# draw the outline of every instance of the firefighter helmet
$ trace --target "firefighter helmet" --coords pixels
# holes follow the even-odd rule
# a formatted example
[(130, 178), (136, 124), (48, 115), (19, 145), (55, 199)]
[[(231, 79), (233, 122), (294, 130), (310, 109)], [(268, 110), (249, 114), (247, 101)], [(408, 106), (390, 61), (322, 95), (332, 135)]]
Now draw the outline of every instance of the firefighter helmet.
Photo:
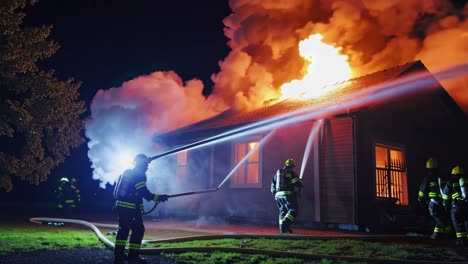
[(436, 159), (432, 158), (429, 158), (426, 163), (426, 168), (429, 169), (434, 169), (438, 168), (438, 164)]
[(293, 159), (290, 158), (285, 161), (285, 166), (288, 167), (295, 167), (295, 164)]
[(457, 175), (464, 174), (463, 168), (462, 167), (457, 165), (457, 166), (454, 167), (451, 172), (452, 175)]
[(69, 182), (69, 179), (67, 177), (63, 177), (59, 180), (62, 182)]
[(135, 167), (138, 167), (147, 166), (149, 163), (150, 162), (148, 157), (146, 155), (142, 154), (138, 154), (134, 159), (133, 162)]

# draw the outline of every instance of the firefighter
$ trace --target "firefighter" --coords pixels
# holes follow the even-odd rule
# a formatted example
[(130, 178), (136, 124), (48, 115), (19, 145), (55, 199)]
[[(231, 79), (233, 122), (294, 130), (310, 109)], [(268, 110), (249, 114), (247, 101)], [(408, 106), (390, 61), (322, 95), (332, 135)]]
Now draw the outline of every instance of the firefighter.
[(70, 179), (66, 177), (62, 177), (59, 182), (57, 189), (55, 190), (57, 201), (57, 205), (58, 213), (60, 217), (70, 217), (74, 213), (76, 213), (78, 205), (79, 205), (81, 196), (80, 195), (80, 191), (78, 187), (77, 182), (75, 178)]
[(124, 253), (130, 230), (131, 234), (129, 242), (129, 247), (128, 259), (129, 263), (146, 263), (145, 259), (139, 256), (141, 244), (145, 229), (142, 216), (143, 206), (143, 198), (149, 201), (164, 202), (168, 200), (167, 195), (159, 195), (151, 193), (147, 188), (146, 183), (146, 173), (150, 161), (147, 156), (143, 154), (138, 154), (133, 161), (134, 167), (125, 171), (120, 177), (117, 183), (114, 191), (114, 195), (116, 199), (116, 203), (115, 207), (118, 213), (119, 219), (118, 218), (119, 225), (116, 237), (114, 252), (115, 258), (115, 263), (124, 263), (125, 254)]
[[(444, 204), (451, 207), (451, 217), (454, 227), (456, 235), (456, 244), (462, 246), (466, 244), (467, 236), (466, 232), (468, 216), (467, 214), (468, 208), (467, 200), (465, 191), (466, 191), (464, 184), (465, 178), (463, 168), (457, 164), (451, 171), (451, 177), (444, 189), (443, 194)], [(463, 187), (463, 192), (462, 189), (462, 185)]]
[(462, 196), (465, 202), (464, 210), (465, 222), (465, 230), (467, 233), (467, 241), (468, 239), (468, 186), (465, 185), (466, 182), (468, 182), (468, 178), (464, 173), (463, 169), (461, 167), (460, 169), (460, 173), (461, 175), (459, 181), (460, 188), (461, 190)]
[(290, 226), (292, 222), (294, 222), (297, 213), (298, 205), (297, 199), (301, 188), (303, 187), (303, 181), (299, 179), (298, 175), (294, 170), (295, 165), (293, 159), (287, 159), (283, 168), (278, 170), (274, 176), (271, 183), (271, 191), (275, 198), (279, 211), (279, 228), (281, 233), (292, 233)]
[(424, 206), (428, 206), (428, 210), (430, 215), (435, 222), (435, 226), (431, 238), (434, 239), (439, 239), (442, 233), (446, 233), (449, 232), (450, 228), (449, 220), (446, 212), (442, 198), (442, 189), (445, 184), (443, 177), (439, 177), (437, 159), (429, 158), (426, 163), (426, 177), (422, 181), (419, 188), (418, 201)]

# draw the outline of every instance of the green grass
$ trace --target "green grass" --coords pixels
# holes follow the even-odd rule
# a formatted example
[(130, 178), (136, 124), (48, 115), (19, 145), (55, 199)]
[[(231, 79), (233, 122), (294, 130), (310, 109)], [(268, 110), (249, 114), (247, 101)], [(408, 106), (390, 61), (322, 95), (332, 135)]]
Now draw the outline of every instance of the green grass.
[(0, 227), (0, 254), (11, 252), (22, 251), (20, 252), (32, 251), (41, 249), (52, 250), (68, 249), (80, 247), (91, 248), (105, 248), (105, 245), (99, 240), (95, 234), (88, 229), (84, 229), (72, 227), (52, 227), (36, 224), (25, 224), (27, 225), (4, 226)]
[[(353, 239), (335, 239), (325, 240), (303, 239), (232, 239), (227, 239), (197, 240), (184, 242), (164, 243), (158, 243), (158, 247), (211, 247), (209, 246), (263, 249), (313, 254), (328, 255), (350, 256), (366, 258), (389, 258), (409, 260), (438, 260), (442, 259), (446, 261), (466, 261), (465, 257), (461, 256), (455, 249), (449, 247), (439, 246), (428, 246), (427, 244), (417, 243), (376, 242)], [(203, 253), (196, 253), (199, 259), (203, 256), (204, 262), (211, 263), (239, 263), (239, 256), (235, 254), (229, 255), (225, 253), (228, 260), (221, 258), (202, 254)], [(175, 255), (190, 263), (189, 254)], [(245, 262), (246, 263), (269, 263), (263, 262), (262, 258), (257, 256), (258, 260)], [(283, 263), (303, 263), (295, 259)], [(152, 247), (149, 243), (146, 247)]]
[[(222, 239), (195, 240), (183, 242), (158, 242), (154, 244), (145, 244), (144, 247), (227, 247), (261, 249), (325, 255), (350, 256), (368, 258), (390, 258), (408, 260), (455, 261), (467, 261), (465, 257), (453, 247), (427, 243), (396, 241), (377, 242), (354, 239), (332, 239), (326, 240), (306, 239), (270, 238), (249, 238), (241, 239), (228, 238)], [(62, 227), (52, 227), (29, 223), (13, 223), (0, 226), (0, 254), (15, 252), (22, 252), (38, 250), (56, 250), (76, 248), (105, 248), (105, 246), (92, 231), (84, 227), (69, 225)], [(216, 251), (209, 253), (194, 252), (176, 253), (163, 253), (163, 255), (175, 258), (178, 263), (212, 263), (221, 264), (226, 263), (273, 264), (297, 264), (308, 263), (333, 264), (360, 263), (341, 260), (322, 259), (314, 261), (295, 258), (275, 257), (259, 254), (245, 254), (221, 251)], [(116, 237), (108, 237), (113, 241)]]

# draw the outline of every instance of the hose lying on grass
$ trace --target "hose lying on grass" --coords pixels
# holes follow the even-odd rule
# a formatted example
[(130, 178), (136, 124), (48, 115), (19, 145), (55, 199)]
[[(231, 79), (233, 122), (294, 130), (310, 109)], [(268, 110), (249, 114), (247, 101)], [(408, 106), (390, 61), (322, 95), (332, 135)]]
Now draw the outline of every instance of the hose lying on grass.
[[(267, 255), (273, 257), (284, 257), (314, 260), (328, 259), (333, 260), (343, 260), (357, 262), (380, 263), (403, 263), (426, 264), (438, 264), (442, 262), (438, 261), (411, 260), (374, 258), (316, 254), (292, 252), (274, 250), (270, 250), (246, 248), (218, 247), (163, 247), (159, 248), (141, 248), (140, 253), (148, 255), (166, 253), (205, 252), (221, 251), (222, 252), (232, 252), (244, 254), (258, 254)], [(380, 240), (400, 238), (409, 239), (409, 236), (380, 236), (376, 235), (362, 236), (319, 236), (297, 235), (209, 235), (203, 236), (195, 236), (163, 240), (148, 240), (144, 241), (145, 244), (171, 242), (179, 242), (206, 239), (241, 238), (299, 239), (335, 239), (339, 238)], [(113, 249), (115, 244), (102, 234), (98, 227), (115, 229), (119, 226), (110, 224), (93, 223), (76, 219), (36, 217), (28, 219), (32, 222), (37, 224), (48, 223), (65, 223), (81, 225), (85, 226), (91, 229), (106, 246)], [(444, 261), (444, 263), (451, 264), (459, 264), (467, 262), (452, 262)]]

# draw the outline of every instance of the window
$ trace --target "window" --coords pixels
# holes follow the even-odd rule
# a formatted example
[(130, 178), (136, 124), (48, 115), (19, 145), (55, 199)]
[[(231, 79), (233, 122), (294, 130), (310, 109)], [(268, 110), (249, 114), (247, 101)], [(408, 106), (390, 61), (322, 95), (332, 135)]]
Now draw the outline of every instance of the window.
[(408, 205), (407, 177), (404, 153), (401, 148), (383, 145), (375, 145), (376, 191), (376, 196), (379, 198), (396, 198), (397, 200), (396, 204), (401, 205)]
[(176, 178), (178, 183), (186, 183), (187, 181), (187, 151), (182, 151), (177, 153), (176, 172)]
[[(257, 141), (251, 141), (247, 142), (239, 142), (234, 145), (234, 166), (239, 165), (237, 169), (234, 173), (233, 177), (231, 181), (231, 186), (236, 187), (257, 187), (261, 186), (259, 160), (260, 160), (258, 147), (260, 143)], [(244, 158), (248, 155), (248, 158)]]

